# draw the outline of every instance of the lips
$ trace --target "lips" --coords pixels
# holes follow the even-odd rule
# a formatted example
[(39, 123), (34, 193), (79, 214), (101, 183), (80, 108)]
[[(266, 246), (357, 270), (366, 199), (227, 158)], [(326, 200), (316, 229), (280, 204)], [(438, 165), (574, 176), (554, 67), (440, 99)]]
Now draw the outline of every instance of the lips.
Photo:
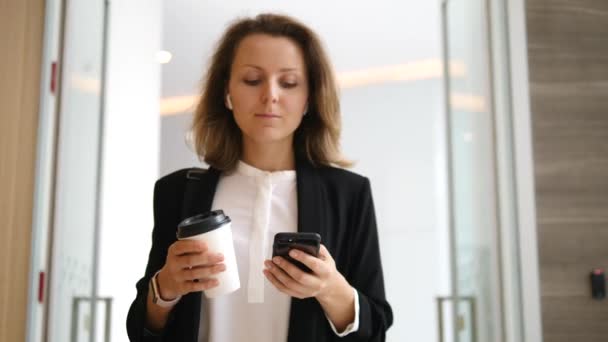
[(280, 118), (280, 115), (272, 113), (258, 113), (260, 114), (255, 114), (256, 117), (261, 118), (265, 118), (269, 119), (276, 118)]

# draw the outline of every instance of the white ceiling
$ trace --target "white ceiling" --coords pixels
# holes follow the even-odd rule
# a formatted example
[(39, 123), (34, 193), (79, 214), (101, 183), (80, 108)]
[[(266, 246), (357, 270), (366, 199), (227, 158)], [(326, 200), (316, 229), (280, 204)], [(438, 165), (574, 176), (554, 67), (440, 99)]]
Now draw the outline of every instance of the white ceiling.
[(240, 0), (227, 1), (213, 0), (164, 0), (162, 48), (173, 53), (173, 59), (162, 67), (162, 97), (167, 97), (197, 94), (203, 71), (214, 45), (228, 24), (237, 17), (254, 15), (266, 11), (277, 12), (292, 15), (312, 27), (322, 38), (337, 72), (347, 72), (363, 69), (441, 58), (439, 0), (415, 0), (339, 1), (318, 0), (298, 1), (259, 0), (252, 2)]

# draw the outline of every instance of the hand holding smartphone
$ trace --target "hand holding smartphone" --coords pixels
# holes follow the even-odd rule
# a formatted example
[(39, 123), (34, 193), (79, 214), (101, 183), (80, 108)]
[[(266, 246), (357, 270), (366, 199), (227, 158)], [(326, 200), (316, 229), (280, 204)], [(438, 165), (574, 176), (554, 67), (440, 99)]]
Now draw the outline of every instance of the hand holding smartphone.
[(305, 232), (288, 233), (284, 232), (275, 234), (273, 246), (273, 257), (280, 256), (287, 260), (298, 267), (305, 272), (312, 273), (310, 269), (299, 261), (295, 260), (289, 256), (289, 251), (292, 249), (296, 249), (302, 251), (315, 257), (318, 257), (321, 240), (321, 236), (316, 233), (303, 233)]

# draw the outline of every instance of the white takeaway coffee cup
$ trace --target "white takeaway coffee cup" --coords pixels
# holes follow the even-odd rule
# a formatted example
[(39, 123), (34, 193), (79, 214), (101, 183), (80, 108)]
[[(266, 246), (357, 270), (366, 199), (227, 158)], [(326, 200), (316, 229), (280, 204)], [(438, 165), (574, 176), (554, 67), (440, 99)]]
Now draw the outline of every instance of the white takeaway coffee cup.
[(206, 298), (213, 298), (233, 292), (240, 288), (240, 283), (231, 229), (231, 219), (221, 210), (216, 210), (188, 218), (184, 220), (178, 225), (177, 236), (178, 240), (198, 240), (203, 241), (207, 244), (209, 253), (222, 253), (224, 256), (225, 271), (209, 276), (218, 280), (219, 285), (213, 288), (204, 291)]

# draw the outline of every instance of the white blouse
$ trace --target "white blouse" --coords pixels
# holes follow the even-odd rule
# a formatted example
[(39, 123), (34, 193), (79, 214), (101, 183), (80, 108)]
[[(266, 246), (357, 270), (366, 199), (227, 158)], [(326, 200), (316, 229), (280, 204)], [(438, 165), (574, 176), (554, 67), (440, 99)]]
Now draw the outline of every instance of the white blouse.
[[(230, 294), (211, 299), (203, 295), (199, 342), (238, 342), (242, 341), (263, 342), (287, 342), (291, 297), (277, 290), (263, 275), (264, 260), (271, 259), (274, 235), (279, 232), (296, 232), (298, 219), (296, 177), (296, 171), (265, 172), (239, 161), (235, 172), (220, 176), (211, 210), (222, 209), (232, 220), (232, 231), (241, 288)], [(336, 332), (334, 325), (328, 320), (334, 332), (341, 337), (358, 329), (359, 304), (357, 291), (353, 289), (355, 296), (355, 321), (341, 333)]]

